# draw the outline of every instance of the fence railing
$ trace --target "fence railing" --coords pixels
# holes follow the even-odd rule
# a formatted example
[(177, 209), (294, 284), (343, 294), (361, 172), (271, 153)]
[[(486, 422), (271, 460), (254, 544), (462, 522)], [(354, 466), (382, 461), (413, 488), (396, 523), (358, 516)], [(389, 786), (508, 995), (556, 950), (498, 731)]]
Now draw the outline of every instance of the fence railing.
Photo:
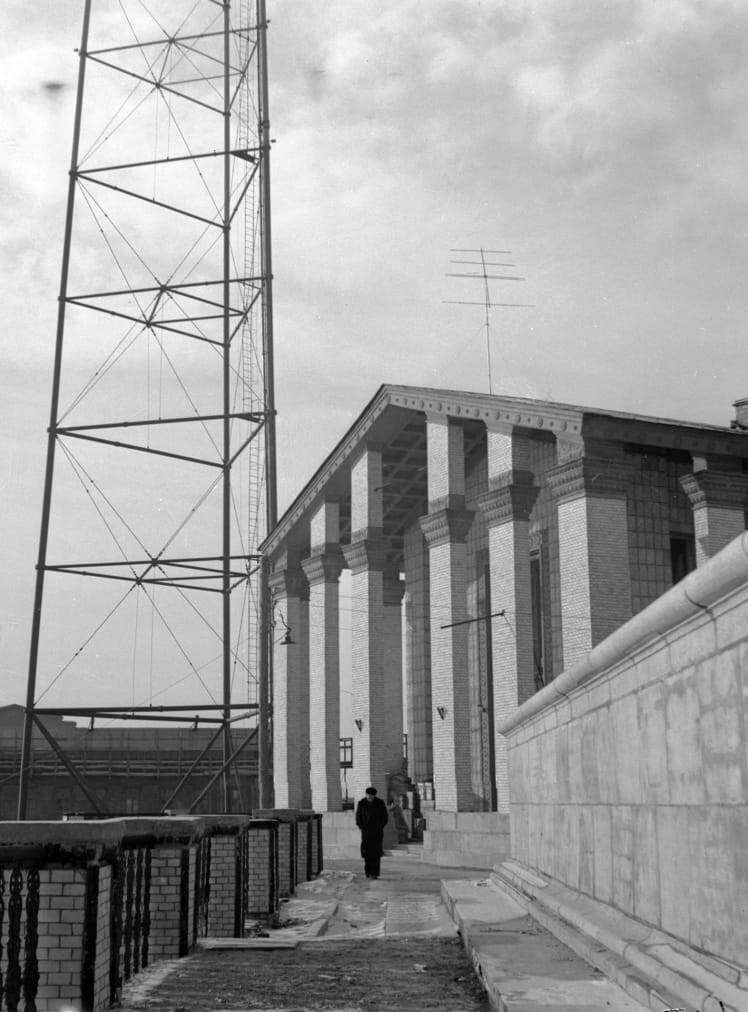
[[(187, 955), (202, 936), (242, 937), (248, 917), (277, 913), (279, 898), (279, 821), (241, 816), (207, 816), (112, 819), (58, 822), (0, 823), (0, 1012), (57, 1010), (68, 1005), (86, 1012), (98, 1012), (119, 1001), (125, 983), (155, 961)], [(299, 814), (306, 822), (312, 813)], [(321, 870), (321, 853), (315, 871)]]

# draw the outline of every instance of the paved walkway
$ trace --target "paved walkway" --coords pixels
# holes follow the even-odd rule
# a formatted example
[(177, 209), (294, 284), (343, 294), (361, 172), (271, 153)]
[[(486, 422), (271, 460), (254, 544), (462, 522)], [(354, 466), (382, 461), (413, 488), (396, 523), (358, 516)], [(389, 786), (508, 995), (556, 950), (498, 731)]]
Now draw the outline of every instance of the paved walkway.
[[(246, 939), (204, 940), (201, 952), (182, 960), (156, 965), (124, 990), (122, 1008), (185, 1012), (215, 1010), (238, 1012), (262, 1008), (268, 1012), (349, 1012), (353, 1009), (386, 1012), (412, 1006), (449, 1012), (478, 1012), (489, 1007), (504, 1012), (572, 1012), (645, 1012), (642, 1007), (535, 923), (511, 899), (492, 887), (483, 870), (436, 867), (406, 854), (383, 858), (381, 878), (366, 880), (361, 861), (333, 860), (317, 880), (299, 885), (295, 896), (282, 904), (277, 926), (254, 924)], [(451, 881), (450, 905), (469, 942), (466, 955), (457, 927), (442, 901), (442, 879)], [(451, 899), (456, 893), (469, 913), (473, 929), (468, 932)], [(479, 987), (471, 967), (478, 971)]]

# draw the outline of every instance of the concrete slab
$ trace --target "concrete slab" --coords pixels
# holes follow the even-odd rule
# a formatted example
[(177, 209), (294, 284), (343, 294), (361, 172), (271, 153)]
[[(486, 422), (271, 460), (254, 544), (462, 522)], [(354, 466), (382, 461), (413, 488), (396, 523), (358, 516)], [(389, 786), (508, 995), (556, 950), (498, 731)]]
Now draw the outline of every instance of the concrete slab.
[(250, 938), (203, 938), (198, 941), (197, 948), (208, 950), (281, 949), (293, 949), (298, 947), (300, 939), (248, 937)]
[(539, 925), (512, 897), (495, 888), (489, 881), (480, 879), (472, 881), (443, 881), (442, 897), (459, 930), (493, 1008), (500, 1012), (527, 1012), (575, 1009), (579, 1012), (601, 1012), (608, 1009), (618, 1012), (648, 1012), (648, 1006), (641, 1005)]

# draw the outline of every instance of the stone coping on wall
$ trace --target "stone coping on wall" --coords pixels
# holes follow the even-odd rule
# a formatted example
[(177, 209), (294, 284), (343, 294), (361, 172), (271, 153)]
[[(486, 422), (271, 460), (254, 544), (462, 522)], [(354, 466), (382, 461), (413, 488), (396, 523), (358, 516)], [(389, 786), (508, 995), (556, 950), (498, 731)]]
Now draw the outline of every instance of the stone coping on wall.
[(538, 714), (569, 696), (572, 691), (601, 673), (624, 661), (634, 652), (652, 640), (662, 637), (690, 618), (707, 610), (722, 598), (748, 582), (748, 531), (739, 536), (714, 557), (689, 574), (685, 578), (590, 651), (584, 659), (563, 672), (518, 708), (511, 717), (498, 725), (497, 730), (504, 735), (509, 735)]
[(310, 821), (315, 815), (314, 810), (299, 809), (282, 809), (258, 809), (253, 811), (253, 817), (260, 818), (270, 819), (281, 822), (293, 823), (297, 823), (301, 821)]
[(0, 822), (0, 860), (85, 860), (108, 852), (128, 843), (185, 844), (213, 835), (235, 835), (258, 821), (248, 815), (222, 815), (212, 816), (194, 816), (134, 817), (93, 820), (47, 821), (14, 821)]

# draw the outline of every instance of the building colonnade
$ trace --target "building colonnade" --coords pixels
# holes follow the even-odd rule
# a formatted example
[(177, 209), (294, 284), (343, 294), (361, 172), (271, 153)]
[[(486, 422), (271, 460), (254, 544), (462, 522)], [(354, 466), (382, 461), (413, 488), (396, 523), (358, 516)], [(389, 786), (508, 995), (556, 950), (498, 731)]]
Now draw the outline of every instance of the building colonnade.
[[(290, 645), (277, 635), (273, 653), (275, 806), (335, 811), (341, 808), (339, 749), (340, 728), (339, 577), (344, 567), (350, 569), (352, 631), (351, 677), (354, 761), (351, 789), (357, 798), (371, 782), (385, 795), (388, 775), (401, 770), (403, 730), (408, 732), (408, 772), (413, 781), (433, 784), (435, 806), (443, 811), (508, 810), (509, 788), (505, 741), (494, 729), (537, 689), (543, 623), (556, 622), (556, 663), (545, 662), (543, 679), (573, 665), (632, 615), (632, 515), (629, 503), (634, 458), (619, 441), (584, 435), (581, 415), (563, 412), (551, 423), (497, 412), (476, 422), (442, 409), (430, 412), (427, 405), (417, 415), (425, 430), (425, 479), (421, 496), (404, 530), (400, 553), (392, 553), (387, 506), (393, 484), (417, 480), (404, 469), (393, 479), (385, 468), (386, 441), (367, 433), (348, 443), (334, 482), (319, 481), (306, 509), (295, 511), (294, 538), (278, 539), (271, 552), (273, 608), (292, 632)], [(744, 529), (746, 481), (712, 467), (709, 457), (693, 455), (676, 491), (691, 506), (696, 562), (704, 561)], [(532, 544), (542, 538), (554, 556), (552, 570), (546, 565), (546, 597), (555, 599), (555, 620), (542, 608)], [(485, 568), (484, 598), (493, 615), (478, 614), (470, 589), (477, 567), (470, 534), (479, 529)], [(489, 735), (482, 762), (489, 764), (490, 796), (477, 797), (474, 775), (477, 720)], [(481, 623), (484, 677), (478, 689), (468, 664), (470, 638)], [(465, 432), (480, 430), (480, 453), (470, 453)], [(408, 728), (403, 729), (402, 683), (407, 694)]]

